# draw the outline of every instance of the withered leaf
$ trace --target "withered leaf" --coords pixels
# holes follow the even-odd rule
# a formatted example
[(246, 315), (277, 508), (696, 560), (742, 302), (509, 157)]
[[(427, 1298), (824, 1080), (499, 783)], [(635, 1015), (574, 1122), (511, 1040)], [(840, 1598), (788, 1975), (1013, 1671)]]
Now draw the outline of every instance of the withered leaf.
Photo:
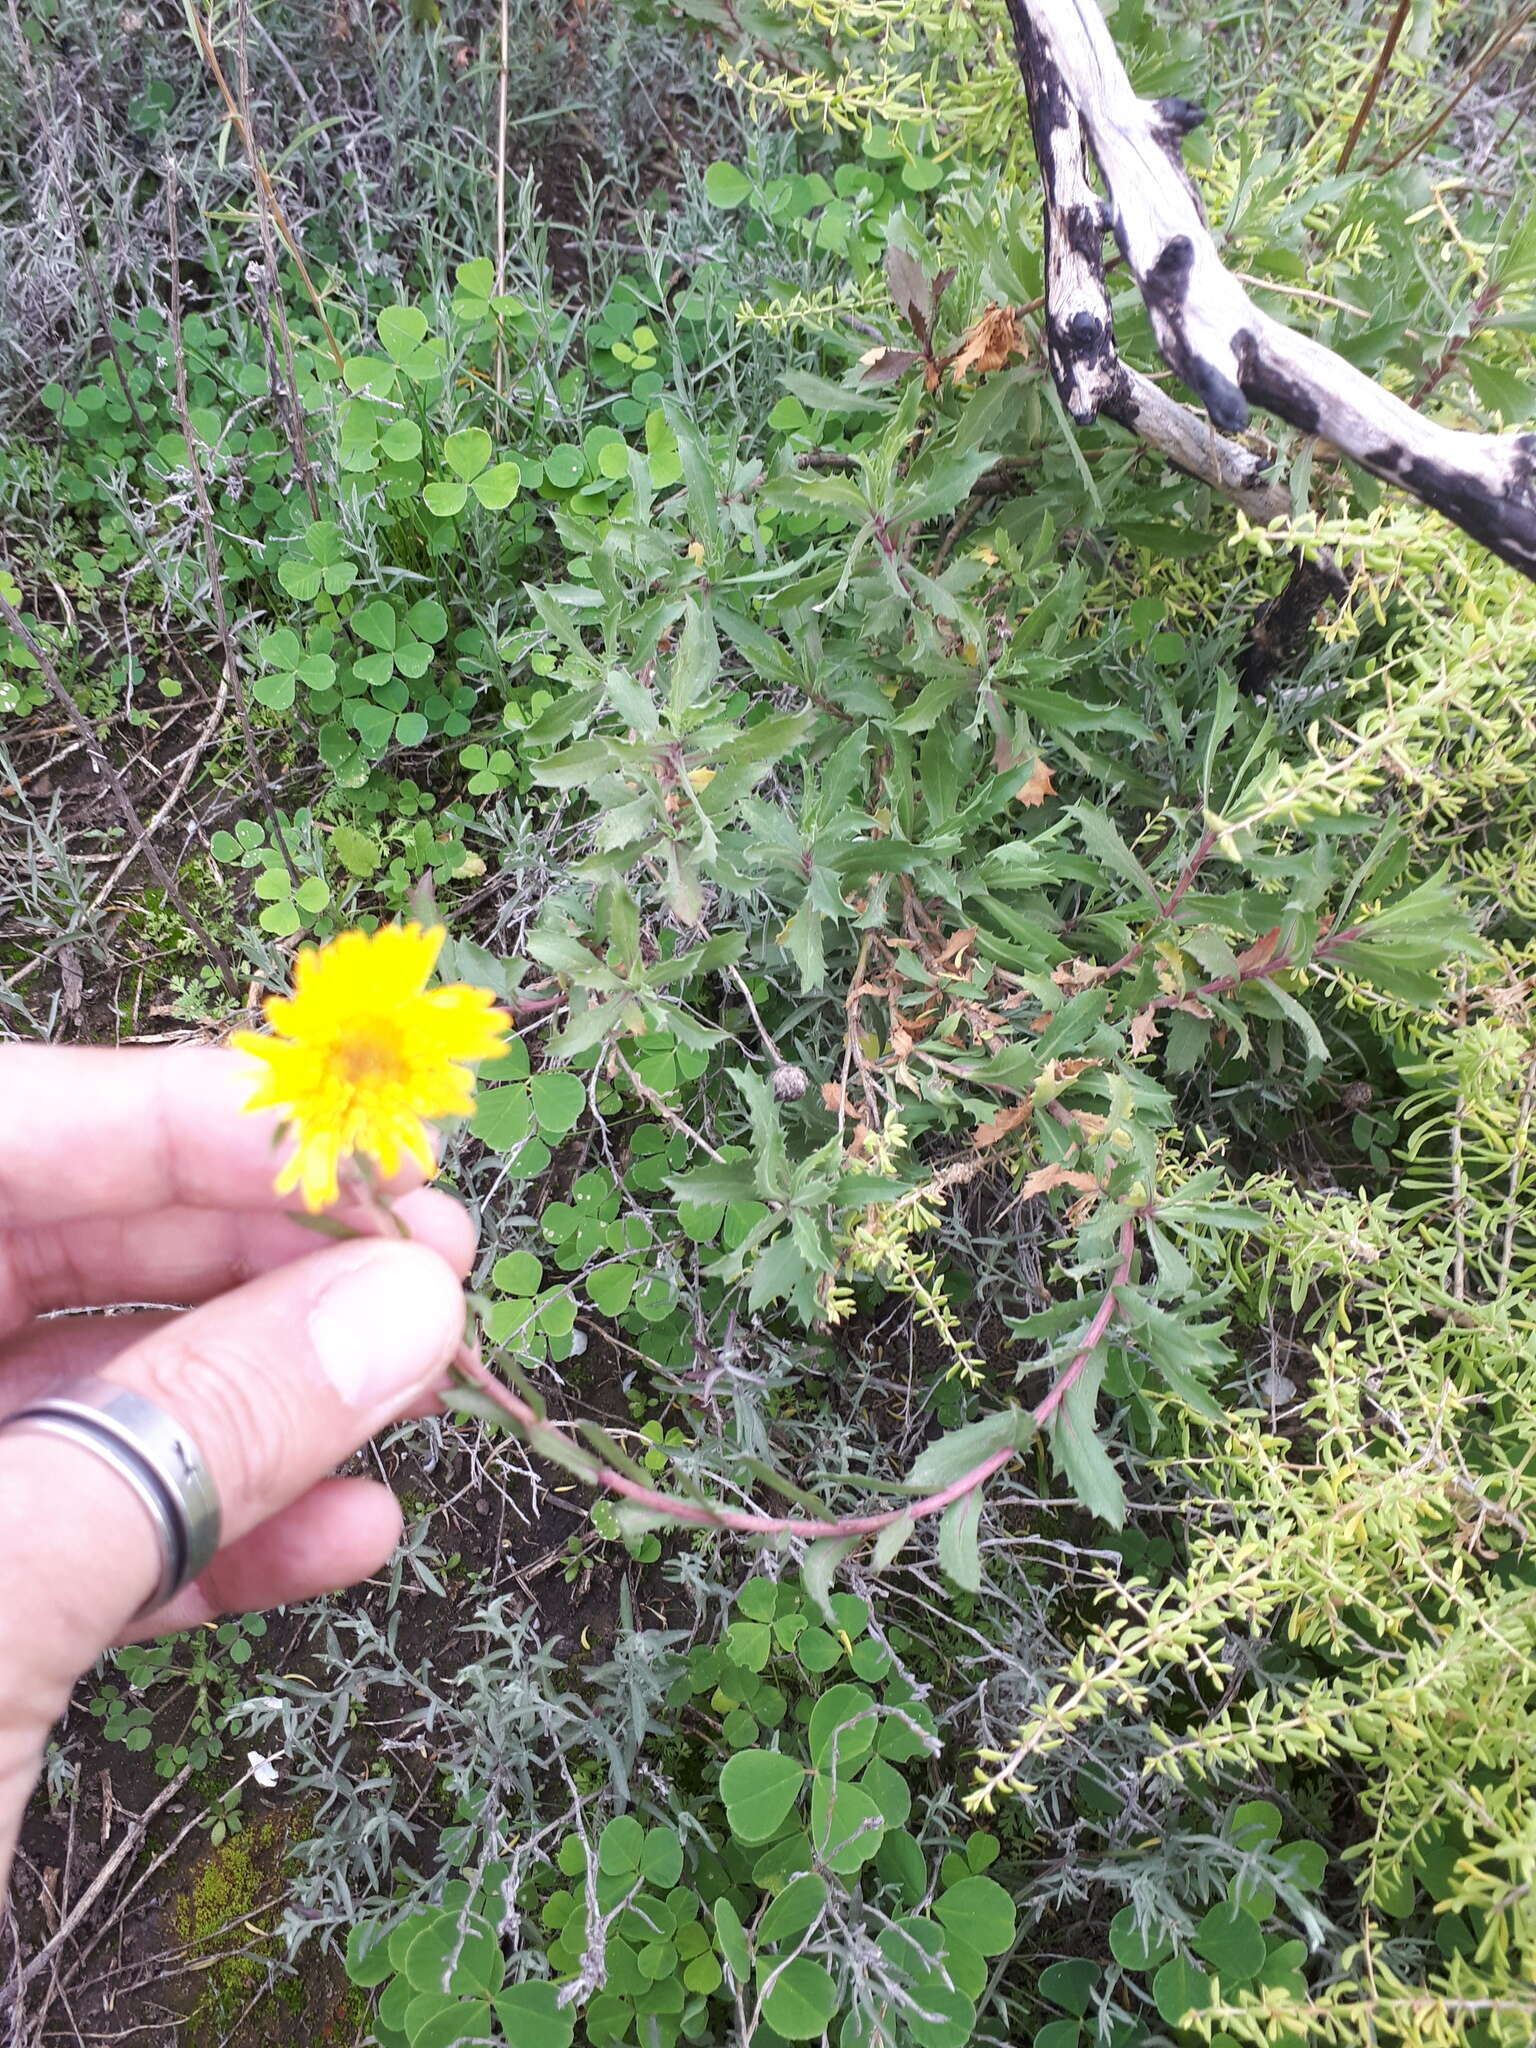
[(1058, 966), (1051, 971), (1050, 979), (1068, 995), (1075, 995), (1107, 978), (1109, 971), (1107, 967), (1078, 956), (1069, 962)]
[(1035, 1096), (1054, 1090), (1058, 1094), (1071, 1082), (1087, 1071), (1101, 1066), (1102, 1062), (1094, 1058), (1080, 1057), (1047, 1060), (1042, 1066), (1035, 1082)]
[(894, 302), (925, 349), (930, 341), (931, 282), (920, 263), (905, 251), (893, 245), (887, 249), (885, 259), (885, 276)]
[(958, 970), (965, 953), (973, 947), (977, 937), (977, 926), (962, 928), (949, 940), (938, 957), (939, 966)]
[(879, 346), (866, 351), (860, 358), (864, 382), (878, 384), (895, 382), (924, 360), (923, 355), (917, 351)]
[(1130, 1049), (1133, 1057), (1145, 1052), (1154, 1040), (1161, 1035), (1153, 1006), (1149, 1006), (1132, 1017), (1129, 1034)]
[(1037, 807), (1055, 790), (1052, 771), (1042, 757), (1037, 757), (1031, 770), (1025, 781), (1015, 793), (1015, 800), (1026, 807)]
[(1238, 955), (1236, 963), (1240, 974), (1250, 977), (1263, 973), (1273, 961), (1279, 948), (1280, 927), (1273, 928)]
[(973, 1144), (979, 1148), (995, 1145), (1030, 1119), (1032, 1112), (1030, 1105), (1026, 1103), (1011, 1106), (1000, 1109), (993, 1118), (978, 1128), (973, 1137)]
[(1004, 368), (1012, 354), (1023, 352), (1025, 345), (1012, 307), (989, 304), (979, 319), (963, 334), (951, 360), (951, 380), (958, 384), (972, 371), (979, 375)]
[(1101, 1191), (1099, 1182), (1093, 1174), (1053, 1163), (1032, 1171), (1021, 1184), (1020, 1193), (1023, 1198), (1029, 1199), (1059, 1187), (1070, 1187), (1085, 1193)]

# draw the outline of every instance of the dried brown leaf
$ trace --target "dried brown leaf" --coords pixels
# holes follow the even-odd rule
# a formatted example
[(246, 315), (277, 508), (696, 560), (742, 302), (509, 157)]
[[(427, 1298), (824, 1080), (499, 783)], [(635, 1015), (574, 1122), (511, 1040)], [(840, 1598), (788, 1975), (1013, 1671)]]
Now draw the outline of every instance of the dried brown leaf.
[(1078, 957), (1053, 969), (1050, 978), (1065, 994), (1074, 995), (1094, 986), (1108, 977), (1109, 969), (1101, 964)]
[(1053, 1163), (1031, 1172), (1021, 1185), (1020, 1194), (1026, 1200), (1060, 1187), (1070, 1187), (1083, 1192), (1101, 1192), (1100, 1182), (1090, 1173)]
[(1273, 928), (1238, 955), (1236, 963), (1240, 974), (1246, 977), (1252, 977), (1263, 973), (1272, 964), (1279, 949), (1280, 927)]
[(860, 358), (864, 383), (890, 383), (898, 380), (925, 358), (917, 351), (879, 346), (866, 351)]
[(1031, 1118), (1032, 1110), (1028, 1103), (1001, 1108), (992, 1119), (978, 1128), (973, 1137), (973, 1144), (979, 1148), (997, 1144)]
[(1156, 1019), (1155, 1008), (1150, 1005), (1131, 1019), (1129, 1035), (1130, 1049), (1133, 1057), (1144, 1053), (1155, 1039), (1161, 1035)]
[(972, 371), (979, 375), (1004, 368), (1012, 354), (1023, 352), (1025, 345), (1012, 307), (989, 304), (980, 318), (962, 337), (951, 359), (951, 380), (958, 384)]
[(1036, 758), (1034, 765), (1025, 781), (1015, 793), (1015, 800), (1027, 807), (1038, 807), (1054, 790), (1053, 773), (1043, 758)]
[(946, 944), (938, 957), (938, 966), (958, 970), (964, 954), (973, 947), (977, 937), (977, 927), (967, 927), (955, 934)]

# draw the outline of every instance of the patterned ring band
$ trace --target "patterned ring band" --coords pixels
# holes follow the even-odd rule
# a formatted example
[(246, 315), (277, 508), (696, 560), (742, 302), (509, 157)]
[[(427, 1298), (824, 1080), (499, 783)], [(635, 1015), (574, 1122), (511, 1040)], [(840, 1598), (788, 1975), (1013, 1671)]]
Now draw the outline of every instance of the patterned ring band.
[(162, 1567), (159, 1582), (140, 1613), (152, 1613), (202, 1572), (217, 1550), (220, 1538), (220, 1509), (207, 1466), (191, 1434), (154, 1403), (103, 1378), (91, 1377), (32, 1401), (0, 1421), (0, 1429), (40, 1433), (67, 1440), (109, 1466), (131, 1488), (147, 1512), (161, 1545)]

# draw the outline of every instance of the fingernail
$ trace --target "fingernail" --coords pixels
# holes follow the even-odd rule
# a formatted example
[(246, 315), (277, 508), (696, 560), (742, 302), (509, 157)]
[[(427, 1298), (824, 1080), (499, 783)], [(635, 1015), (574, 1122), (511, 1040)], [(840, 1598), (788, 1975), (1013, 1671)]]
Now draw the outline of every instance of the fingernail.
[(444, 1261), (426, 1247), (375, 1242), (353, 1244), (328, 1256), (333, 1268), (346, 1261), (346, 1270), (334, 1271), (308, 1314), (312, 1350), (323, 1375), (347, 1405), (363, 1412), (388, 1409), (433, 1384), (441, 1375), (463, 1332), (464, 1304), (458, 1285)]

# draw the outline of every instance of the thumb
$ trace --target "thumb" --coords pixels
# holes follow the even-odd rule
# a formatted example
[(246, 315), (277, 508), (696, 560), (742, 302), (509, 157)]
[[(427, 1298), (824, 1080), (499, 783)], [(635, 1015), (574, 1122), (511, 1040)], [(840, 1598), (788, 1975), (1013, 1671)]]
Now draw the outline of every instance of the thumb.
[[(222, 1510), (221, 1542), (233, 1542), (295, 1500), (441, 1379), (464, 1333), (464, 1302), (456, 1277), (440, 1255), (419, 1244), (374, 1239), (338, 1246), (295, 1261), (166, 1324), (117, 1356), (103, 1376), (157, 1404), (185, 1428), (201, 1452)], [(160, 1572), (159, 1545), (145, 1510), (127, 1484), (97, 1457), (64, 1439), (0, 1430), (0, 1550), (12, 1567), (0, 1613), (0, 1737), (21, 1711), (28, 1682), (42, 1729), (60, 1709), (75, 1679), (123, 1629), (153, 1592)]]

